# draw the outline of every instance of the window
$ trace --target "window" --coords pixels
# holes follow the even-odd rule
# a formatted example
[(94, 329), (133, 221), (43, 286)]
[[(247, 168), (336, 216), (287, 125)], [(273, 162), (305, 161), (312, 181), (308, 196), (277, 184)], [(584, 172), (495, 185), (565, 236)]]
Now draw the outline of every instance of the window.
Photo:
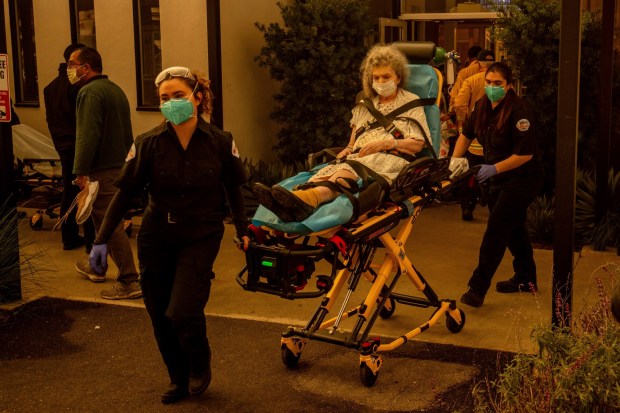
[(95, 23), (94, 0), (70, 0), (71, 29), (72, 43), (80, 43), (96, 49), (96, 30)]
[(11, 26), (13, 65), (15, 84), (15, 106), (29, 107), (39, 107), (38, 77), (37, 70), (34, 26), (33, 11), (33, 0), (12, 0), (9, 4), (10, 21), (15, 22)]
[(159, 100), (154, 83), (156, 77), (162, 69), (161, 42), (159, 11), (159, 0), (134, 0), (134, 21), (136, 60), (136, 69), (138, 100), (138, 110), (158, 110)]

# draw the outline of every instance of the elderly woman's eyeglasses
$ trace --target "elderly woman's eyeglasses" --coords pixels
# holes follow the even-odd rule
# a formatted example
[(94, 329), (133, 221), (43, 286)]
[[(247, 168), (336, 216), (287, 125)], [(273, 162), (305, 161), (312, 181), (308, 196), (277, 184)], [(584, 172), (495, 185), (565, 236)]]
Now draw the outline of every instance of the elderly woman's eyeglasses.
[(159, 73), (154, 82), (157, 88), (164, 81), (176, 77), (180, 77), (188, 79), (194, 81), (196, 80), (194, 76), (188, 68), (184, 67), (171, 67), (166, 69)]

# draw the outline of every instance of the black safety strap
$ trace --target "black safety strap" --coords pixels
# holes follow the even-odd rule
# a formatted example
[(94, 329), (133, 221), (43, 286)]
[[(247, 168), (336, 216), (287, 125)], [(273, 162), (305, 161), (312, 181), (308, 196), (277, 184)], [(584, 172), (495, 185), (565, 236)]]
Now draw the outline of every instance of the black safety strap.
[(373, 182), (377, 182), (383, 189), (384, 194), (390, 194), (390, 185), (386, 179), (361, 163), (354, 160), (346, 160), (342, 161), (352, 167), (355, 172), (363, 182), (360, 188), (354, 180), (346, 178), (340, 178), (349, 186), (347, 187), (338, 182), (326, 181), (308, 182), (300, 184), (294, 187), (295, 190), (300, 189), (306, 189), (321, 186), (326, 187), (335, 192), (345, 195), (349, 200), (353, 208), (353, 220), (356, 220), (359, 215), (359, 200), (354, 195), (361, 192), (365, 189)]
[(422, 126), (419, 121), (413, 118), (405, 117), (399, 117), (396, 119), (401, 119), (410, 121), (417, 125), (422, 134), (423, 137), (427, 147), (431, 153), (433, 159), (437, 160), (439, 158), (438, 157), (429, 138), (426, 134)]
[(361, 102), (365, 106), (376, 121), (359, 128), (356, 132), (356, 138), (360, 136), (364, 131), (382, 126), (385, 129), (397, 139), (402, 139), (403, 137), (401, 132), (396, 127), (393, 122), (399, 115), (413, 108), (435, 104), (437, 98), (432, 98), (418, 99), (410, 101), (390, 112), (386, 115), (384, 115), (375, 108), (371, 100), (365, 97)]
[(367, 187), (369, 183), (369, 178), (371, 178), (382, 186), (387, 193), (389, 194), (390, 186), (387, 180), (382, 176), (358, 161), (352, 159), (348, 159), (344, 161), (344, 162), (352, 167), (355, 171), (358, 176), (362, 179), (363, 183), (363, 187)]

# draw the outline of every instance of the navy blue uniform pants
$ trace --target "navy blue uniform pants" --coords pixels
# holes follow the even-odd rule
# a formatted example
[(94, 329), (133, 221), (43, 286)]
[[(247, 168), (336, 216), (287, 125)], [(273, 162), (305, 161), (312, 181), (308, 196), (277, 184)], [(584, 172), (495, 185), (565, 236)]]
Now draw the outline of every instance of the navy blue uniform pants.
[(513, 267), (517, 279), (525, 283), (531, 282), (536, 283), (536, 267), (533, 256), (533, 251), (526, 227), (527, 209), (538, 193), (541, 181), (537, 176), (530, 179), (517, 178), (501, 185), (491, 183), (488, 200), (490, 213), (486, 231), (485, 231), (480, 249), (478, 265), (468, 283), (469, 287), (484, 296), (490, 287), (492, 279), (508, 247), (513, 257)]
[(145, 305), (151, 320), (158, 347), (168, 371), (172, 383), (185, 386), (188, 382), (190, 373), (200, 374), (209, 368), (210, 352), (204, 310), (210, 294), (211, 280), (214, 276), (212, 267), (219, 250), (224, 230), (223, 223), (209, 224), (169, 224), (164, 220), (154, 223), (145, 214), (146, 226), (144, 224), (138, 237), (138, 255), (140, 267), (142, 292)]

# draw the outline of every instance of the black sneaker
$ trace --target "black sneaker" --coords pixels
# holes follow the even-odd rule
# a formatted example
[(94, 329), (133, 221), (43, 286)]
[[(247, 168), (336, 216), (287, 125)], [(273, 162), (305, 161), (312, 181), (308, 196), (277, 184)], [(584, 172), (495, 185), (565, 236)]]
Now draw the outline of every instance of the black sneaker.
[(470, 288), (469, 288), (467, 292), (463, 294), (460, 300), (461, 303), (474, 307), (479, 307), (483, 304), (485, 296), (478, 293)]
[(473, 219), (473, 211), (469, 209), (464, 208), (463, 210), (462, 208), (462, 220), (465, 221), (472, 221)]
[(502, 293), (527, 292), (537, 292), (537, 286), (535, 281), (533, 282), (523, 281), (517, 278), (516, 275), (511, 278), (507, 280), (498, 282), (496, 284), (496, 291)]

